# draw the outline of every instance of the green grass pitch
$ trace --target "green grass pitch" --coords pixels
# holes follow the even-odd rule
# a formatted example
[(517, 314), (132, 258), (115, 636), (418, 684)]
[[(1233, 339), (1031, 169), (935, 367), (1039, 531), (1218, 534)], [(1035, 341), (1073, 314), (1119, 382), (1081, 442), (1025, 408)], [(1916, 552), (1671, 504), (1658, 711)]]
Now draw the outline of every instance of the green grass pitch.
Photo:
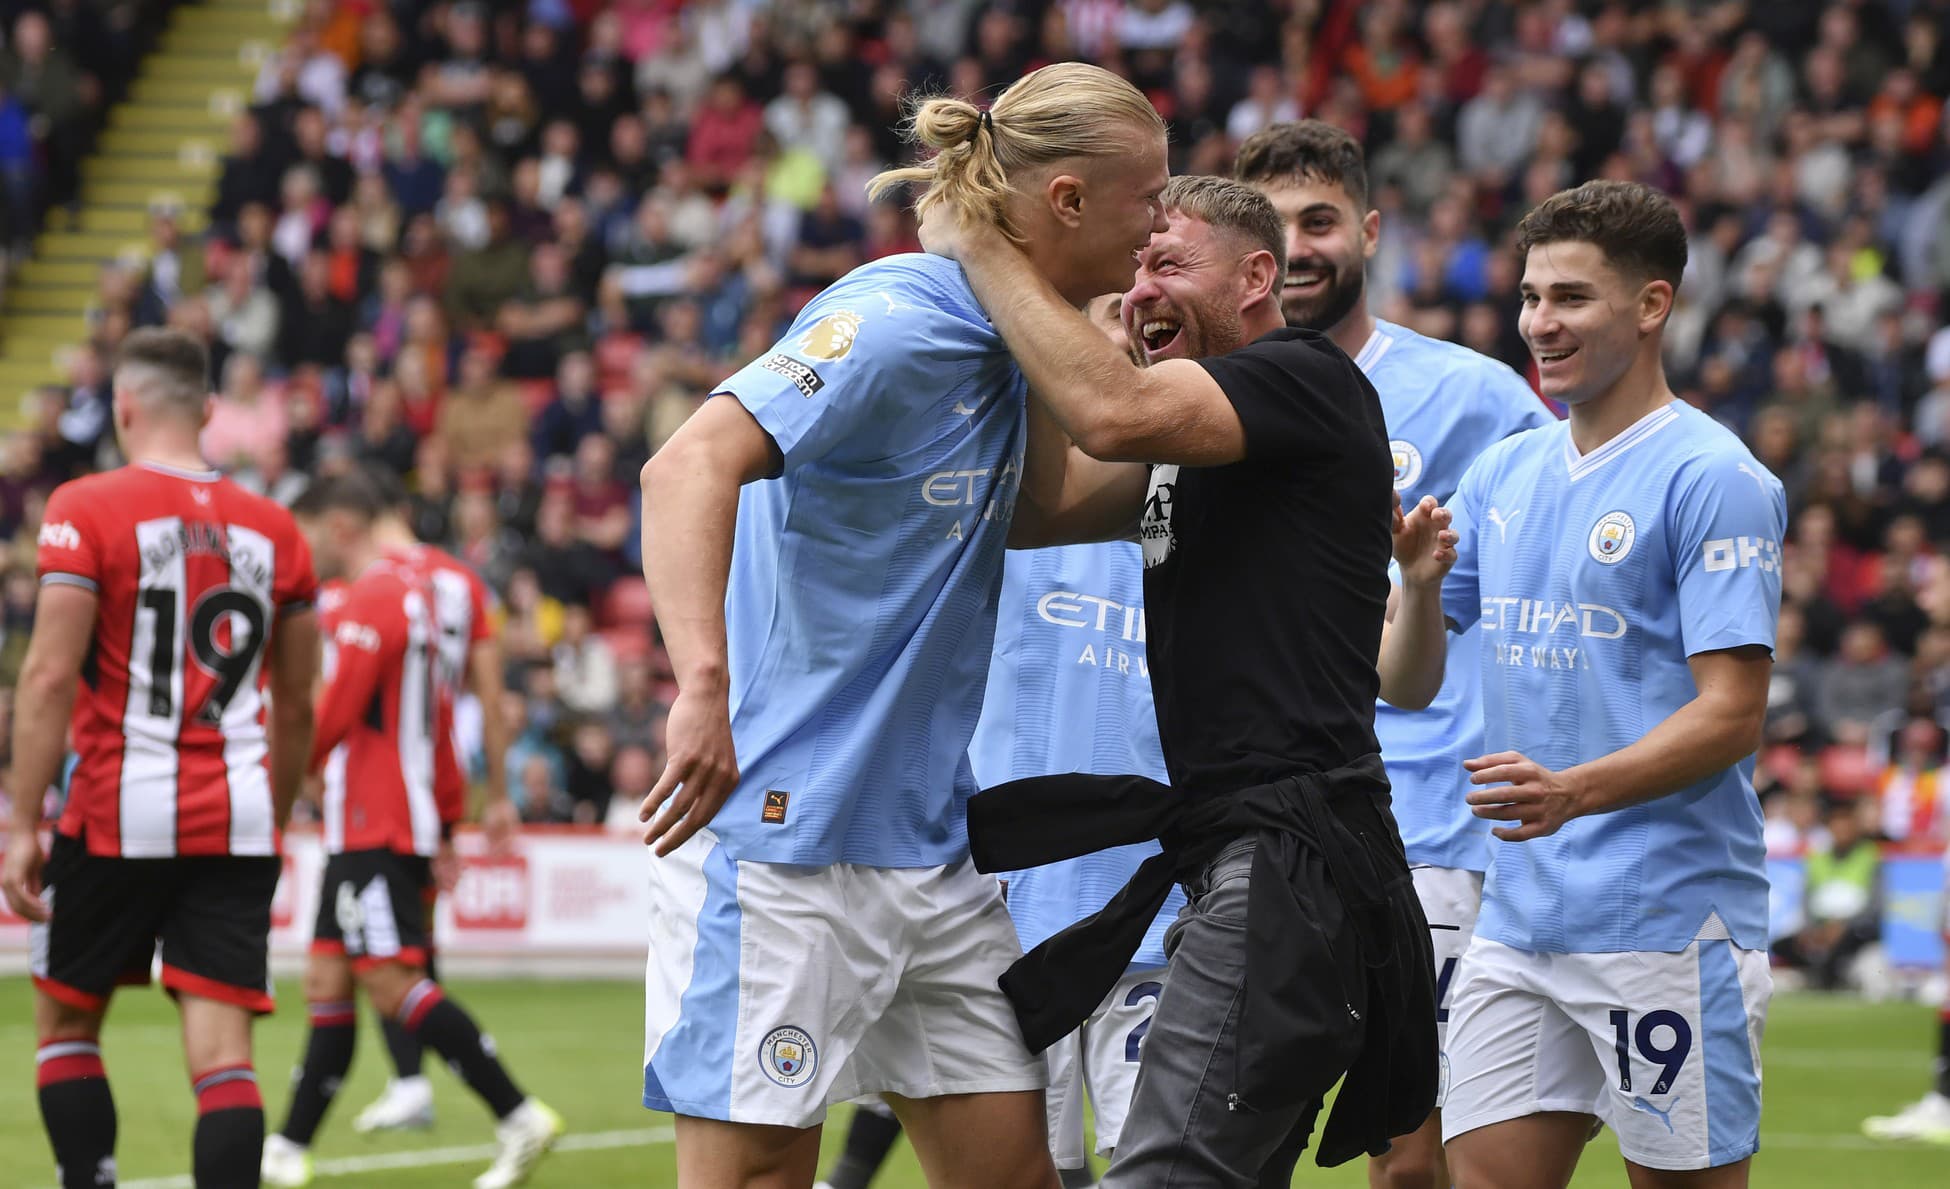
[[(1766, 1038), (1763, 1146), (1752, 1180), (1757, 1189), (1937, 1189), (1950, 1185), (1950, 1149), (1883, 1146), (1861, 1138), (1857, 1128), (1862, 1115), (1887, 1111), (1919, 1095), (1927, 1083), (1935, 1013), (1917, 1006), (1795, 995), (1776, 998)], [(543, 1164), (530, 1184), (539, 1187), (627, 1186), (654, 1189), (675, 1185), (667, 1118), (640, 1109), (641, 990), (624, 982), (463, 981), (452, 989), (496, 1039), (518, 1080), (566, 1116), (572, 1138)], [(487, 1163), (492, 1126), (485, 1112), (437, 1061), (429, 1063), (438, 1094), (439, 1125), (431, 1132), (371, 1139), (350, 1132), (350, 1117), (376, 1094), (386, 1073), (386, 1058), (369, 1014), (361, 1014), (362, 1041), (353, 1072), (317, 1144), (322, 1188), (466, 1186)], [(103, 1042), (120, 1118), (119, 1162), (124, 1187), (186, 1186), (192, 1109), (173, 1010), (158, 991), (134, 989), (117, 996)], [(26, 979), (0, 980), (0, 1083), (0, 1184), (38, 1189), (53, 1185), (53, 1169), (33, 1097), (31, 997)], [(273, 1127), (281, 1118), (290, 1071), (302, 1041), (303, 1017), (295, 981), (285, 981), (279, 1012), (258, 1028), (258, 1061)], [(1610, 1139), (1590, 1145), (1575, 1186), (1622, 1186), (1626, 1179)], [(1359, 1164), (1324, 1171), (1304, 1162), (1293, 1183), (1354, 1189), (1367, 1183)], [(904, 1145), (878, 1183), (885, 1189), (920, 1189), (919, 1170)], [(826, 1131), (829, 1154), (842, 1138), (843, 1111)]]

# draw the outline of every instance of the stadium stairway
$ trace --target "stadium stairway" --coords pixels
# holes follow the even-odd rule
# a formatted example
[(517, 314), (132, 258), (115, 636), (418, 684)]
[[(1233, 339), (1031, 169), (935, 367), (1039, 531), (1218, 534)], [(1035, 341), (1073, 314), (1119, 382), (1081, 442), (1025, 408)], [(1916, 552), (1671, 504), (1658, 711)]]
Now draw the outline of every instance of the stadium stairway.
[(232, 118), (247, 107), (260, 65), (281, 46), (301, 0), (197, 0), (177, 5), (155, 48), (145, 57), (126, 98), (111, 111), (90, 157), (84, 162), (78, 210), (51, 209), (29, 257), (11, 278), (0, 315), (0, 429), (20, 425), (35, 387), (66, 381), (65, 356), (86, 339), (105, 263), (140, 263), (149, 251), (150, 208), (165, 204), (178, 208), (182, 239), (192, 243), (204, 230)]

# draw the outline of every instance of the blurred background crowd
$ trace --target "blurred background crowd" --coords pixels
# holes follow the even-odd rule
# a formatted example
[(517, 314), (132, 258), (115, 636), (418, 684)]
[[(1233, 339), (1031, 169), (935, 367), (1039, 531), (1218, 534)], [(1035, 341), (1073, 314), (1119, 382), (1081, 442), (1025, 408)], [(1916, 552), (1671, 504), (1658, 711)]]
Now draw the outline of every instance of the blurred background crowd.
[[(659, 770), (662, 715), (673, 688), (640, 576), (636, 470), (720, 380), (770, 345), (809, 296), (863, 261), (917, 247), (909, 214), (865, 201), (864, 181), (912, 153), (897, 131), (904, 96), (946, 90), (980, 102), (1038, 64), (1081, 57), (1120, 71), (1147, 92), (1170, 123), (1175, 172), (1226, 172), (1238, 142), (1269, 123), (1314, 115), (1348, 128), (1365, 142), (1383, 233), (1368, 279), (1376, 312), (1530, 370), (1516, 327), (1515, 221), (1542, 196), (1591, 176), (1640, 179), (1675, 195), (1692, 231), (1691, 259), (1667, 340), (1674, 388), (1741, 434), (1787, 485), (1792, 513), (1778, 660), (1761, 770), (1774, 853), (1821, 855), (1823, 879), (1857, 880), (1889, 846), (1941, 851), (1950, 827), (1942, 774), (1950, 684), (1950, 2), (1397, 0), (666, 0), (478, 2), (307, 0), (290, 41), (268, 58), (232, 133), (207, 234), (185, 236), (176, 211), (154, 210), (146, 264), (104, 268), (90, 340), (75, 352), (68, 385), (27, 393), (29, 420), (0, 461), (0, 685), (10, 685), (33, 615), (33, 541), (45, 492), (64, 478), (115, 462), (105, 364), (129, 328), (166, 322), (209, 341), (218, 398), (203, 444), (209, 459), (249, 486), (289, 500), (315, 475), (372, 462), (409, 476), (417, 531), (475, 565), (501, 596), (515, 798), (533, 822), (627, 821)], [(8, 8), (0, 67), (0, 170), (10, 242), (73, 192), (74, 159), (148, 30), (134, 2), (61, 1)], [(1847, 926), (1794, 938), (1816, 960), (1844, 941)], [(461, 723), (478, 770), (478, 730)]]

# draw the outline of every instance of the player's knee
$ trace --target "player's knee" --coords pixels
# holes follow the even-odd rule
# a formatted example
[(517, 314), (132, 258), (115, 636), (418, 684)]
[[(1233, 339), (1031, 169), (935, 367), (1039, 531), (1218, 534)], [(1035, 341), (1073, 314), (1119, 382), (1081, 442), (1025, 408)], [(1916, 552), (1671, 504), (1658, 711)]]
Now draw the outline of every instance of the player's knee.
[(38, 1045), (66, 1041), (99, 1041), (103, 1014), (77, 1007), (40, 992), (37, 996), (35, 1019)]
[(307, 1002), (312, 1003), (344, 1001), (350, 997), (353, 987), (353, 977), (348, 962), (341, 956), (313, 954), (307, 964), (303, 982), (303, 993)]
[(1447, 1180), (1437, 1180), (1441, 1174), (1437, 1162), (1429, 1152), (1391, 1152), (1385, 1156), (1376, 1159), (1370, 1173), (1370, 1189), (1448, 1189)]
[(389, 1017), (397, 1017), (409, 991), (425, 978), (424, 971), (417, 967), (409, 967), (396, 962), (380, 962), (359, 973), (358, 978), (360, 985), (375, 1008), (383, 1015)]

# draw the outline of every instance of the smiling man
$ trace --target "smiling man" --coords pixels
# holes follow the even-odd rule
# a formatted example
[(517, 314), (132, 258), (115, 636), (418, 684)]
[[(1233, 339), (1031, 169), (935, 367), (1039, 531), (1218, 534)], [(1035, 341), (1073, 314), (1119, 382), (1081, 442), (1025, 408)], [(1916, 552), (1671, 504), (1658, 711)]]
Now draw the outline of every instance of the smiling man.
[[(1279, 219), (1263, 195), (1224, 178), (1174, 178), (1163, 194), (1168, 226), (1144, 248), (1121, 314), (1150, 364), (1141, 369), (1040, 278), (1006, 237), (942, 211), (923, 222), (923, 244), (957, 258), (1029, 382), (1033, 406), (1077, 446), (1024, 477), (1023, 497), (1060, 542), (1138, 533), (1143, 547), (1146, 644), (1169, 787), (1138, 777), (1066, 776), (1008, 782), (970, 802), (971, 845), (986, 870), (1024, 869), (1101, 847), (1164, 836), (1164, 853), (1145, 862), (1106, 911), (1040, 945), (1002, 979), (1032, 1048), (1071, 1032), (1117, 982), (1174, 879), (1185, 884), (1190, 903), (1168, 933), (1165, 985), (1146, 1037), (1134, 1097), (1104, 1187), (1255, 1186), (1288, 1180), (1327, 1091), (1354, 1065), (1323, 1140), (1323, 1164), (1377, 1149), (1425, 1119), (1435, 1092), (1434, 1012), (1426, 930), (1397, 836), (1373, 727), (1393, 502), (1384, 423), (1374, 390), (1344, 353), (1319, 332), (1285, 327), (1278, 301), (1285, 251)], [(1395, 543), (1419, 592), (1448, 564), (1432, 543), (1445, 520), (1431, 501), (1415, 510)]]
[(1524, 266), (1519, 327), (1539, 365), (1544, 394), (1570, 406), (1570, 420), (1495, 444), (1466, 472), (1450, 505), (1461, 544), (1433, 623), (1426, 602), (1405, 605), (1383, 643), (1385, 679), (1419, 685), (1445, 656), (1410, 639), (1441, 625), (1481, 625), (1485, 748), (1492, 753), (1467, 761), (1476, 815), (1497, 822), (1477, 929), (1454, 988), (1447, 1053), (1452, 1073), (1442, 1122), (1450, 1170), (1459, 1189), (1562, 1189), (1598, 1120), (1614, 1128), (1637, 1189), (1744, 1187), (1760, 1124), (1759, 1043), (1770, 991), (1762, 816), (1749, 778), (1766, 706), (1781, 579), (1784, 489), (1728, 430), (1672, 395), (1661, 366), (1661, 339), (1687, 255), (1685, 231), (1669, 199), (1638, 183), (1592, 182), (1546, 199), (1518, 227)]
[[(1021, 952), (997, 884), (970, 864), (963, 805), (975, 788), (968, 758), (990, 660), (1005, 546), (1014, 526), (1025, 442), (1023, 380), (957, 267), (940, 257), (906, 253), (868, 263), (827, 288), (800, 312), (785, 340), (729, 378), (643, 469), (645, 574), (679, 684), (667, 725), (668, 766), (639, 811), (654, 846), (642, 1101), (675, 1116), (678, 1176), (685, 1185), (811, 1186), (828, 1106), (878, 1094), (902, 1119), (932, 1186), (1054, 1189), (1058, 1180), (1045, 1143), (1044, 1064), (1025, 1048), (995, 979)], [(1131, 282), (1134, 252), (1164, 223), (1157, 201), (1167, 179), (1164, 124), (1139, 90), (1099, 67), (1063, 62), (1023, 76), (985, 111), (953, 98), (928, 99), (913, 111), (914, 136), (935, 152), (921, 165), (879, 176), (872, 189), (920, 184), (920, 209), (965, 209), (1034, 260), (1031, 274), (1074, 308)]]
[[(1288, 265), (1281, 298), (1287, 325), (1321, 331), (1350, 355), (1375, 386), (1389, 431), (1395, 488), (1408, 508), (1427, 498), (1447, 502), (1470, 463), (1496, 441), (1552, 420), (1527, 384), (1507, 366), (1455, 344), (1436, 340), (1373, 316), (1366, 302), (1365, 269), (1379, 239), (1381, 214), (1368, 205), (1368, 181), (1362, 145), (1346, 131), (1321, 120), (1307, 120), (1268, 126), (1241, 145), (1235, 167), (1237, 179), (1267, 194), (1285, 229)], [(1379, 704), (1375, 722), (1407, 855), (1431, 933), (1435, 969), (1438, 1044), (1446, 1034), (1450, 991), (1477, 918), (1489, 843), (1488, 825), (1470, 814), (1462, 760), (1482, 751), (1478, 631), (1451, 637), (1444, 681), (1433, 703), (1420, 711)], [(1450, 1182), (1441, 1160), (1440, 1099), (1430, 1120), (1374, 1161), (1369, 1180), (1374, 1189), (1446, 1189)]]

